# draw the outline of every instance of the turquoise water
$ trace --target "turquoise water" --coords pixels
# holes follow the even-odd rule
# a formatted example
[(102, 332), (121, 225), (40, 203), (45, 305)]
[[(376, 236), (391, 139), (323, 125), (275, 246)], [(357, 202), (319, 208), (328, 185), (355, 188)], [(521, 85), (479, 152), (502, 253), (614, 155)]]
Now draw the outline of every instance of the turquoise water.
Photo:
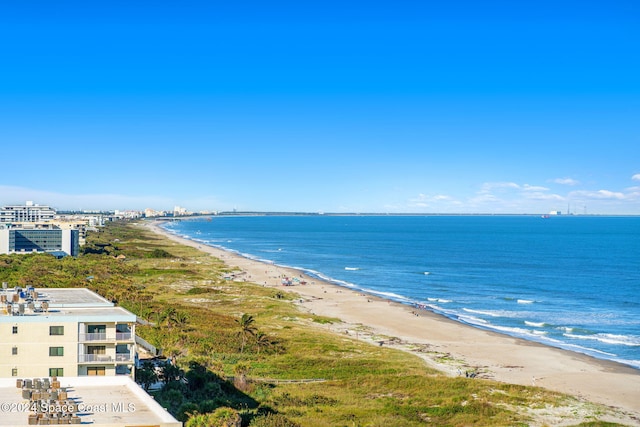
[(640, 217), (615, 217), (561, 216), (544, 219), (538, 216), (216, 216), (212, 220), (200, 219), (167, 223), (166, 227), (169, 231), (210, 245), (232, 250), (249, 257), (299, 269), (334, 283), (422, 307), (471, 325), (623, 363), (640, 368)]

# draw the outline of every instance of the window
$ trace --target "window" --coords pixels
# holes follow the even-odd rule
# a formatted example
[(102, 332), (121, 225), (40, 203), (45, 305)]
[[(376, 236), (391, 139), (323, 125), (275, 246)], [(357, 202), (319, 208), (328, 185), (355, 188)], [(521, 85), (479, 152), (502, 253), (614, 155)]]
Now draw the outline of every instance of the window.
[(102, 334), (106, 333), (106, 325), (87, 325), (87, 332), (90, 333), (102, 333)]
[(63, 356), (64, 354), (64, 347), (49, 347), (49, 356)]
[(12, 376), (14, 377), (18, 376), (18, 369), (16, 368), (12, 368)]
[(64, 326), (50, 326), (50, 330), (49, 334), (50, 336), (57, 335), (64, 335)]
[(124, 324), (120, 323), (122, 324), (116, 324), (116, 332), (122, 333), (126, 333), (131, 332), (130, 326), (128, 324)]
[(116, 367), (115, 371), (116, 375), (131, 375), (131, 369), (125, 365), (116, 365)]
[(50, 368), (49, 371), (49, 377), (60, 377), (64, 376), (63, 373), (63, 368)]
[(18, 326), (13, 326), (12, 328), (12, 332), (13, 334), (17, 334), (18, 332)]
[(105, 376), (105, 368), (106, 367), (103, 366), (99, 367), (88, 367), (87, 370), (87, 375), (90, 376)]
[(12, 346), (12, 355), (17, 355), (18, 353), (18, 349), (15, 345), (13, 348)]
[(87, 354), (94, 355), (105, 355), (106, 353), (106, 346), (87, 346)]

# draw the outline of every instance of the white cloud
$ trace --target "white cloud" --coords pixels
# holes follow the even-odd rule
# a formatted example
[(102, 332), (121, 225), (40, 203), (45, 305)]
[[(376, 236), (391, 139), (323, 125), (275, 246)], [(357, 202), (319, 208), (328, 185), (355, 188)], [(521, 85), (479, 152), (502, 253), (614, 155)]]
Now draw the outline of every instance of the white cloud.
[[(407, 212), (470, 213), (540, 214), (555, 210), (571, 209), (575, 211), (584, 207), (584, 212), (594, 213), (603, 214), (640, 214), (640, 186), (638, 185), (622, 189), (578, 190), (574, 188), (568, 188), (564, 191), (554, 191), (550, 188), (542, 185), (520, 183), (513, 181), (482, 182), (476, 189), (475, 193), (435, 193), (424, 192), (407, 199), (405, 206), (398, 206), (396, 210)], [(559, 188), (553, 185), (553, 190)], [(575, 181), (564, 181), (568, 182), (579, 183)]]
[(509, 197), (515, 200), (522, 196), (524, 199), (547, 200), (563, 200), (563, 197), (555, 194), (546, 194), (550, 189), (546, 187), (527, 184), (521, 185), (513, 182), (492, 182), (488, 183), (483, 183), (480, 190), (478, 191), (477, 196), (472, 199), (475, 203), (483, 200), (488, 201), (498, 201), (497, 193), (502, 197)]
[(578, 191), (572, 192), (568, 195), (572, 198), (582, 198), (602, 200), (623, 200), (627, 198), (626, 194), (621, 192), (616, 192), (608, 190), (598, 190), (596, 191)]
[(558, 178), (553, 180), (554, 183), (565, 185), (574, 186), (580, 184), (580, 182), (571, 178)]
[(512, 182), (486, 182), (481, 185), (480, 190), (472, 197), (467, 200), (469, 206), (478, 211), (497, 212), (502, 211), (507, 206), (511, 205), (513, 200), (517, 199), (522, 187), (516, 183)]
[(407, 205), (408, 209), (419, 209), (423, 210), (427, 209), (434, 212), (456, 212), (462, 204), (453, 197), (448, 195), (439, 194), (435, 195), (428, 195), (421, 193), (414, 198), (409, 199)]
[(540, 186), (534, 186), (527, 184), (526, 184), (521, 188), (525, 191), (534, 191), (538, 192), (543, 191), (549, 191), (549, 188)]
[(517, 213), (528, 213), (547, 212), (553, 209), (557, 209), (557, 206), (566, 203), (567, 198), (561, 194), (551, 193), (549, 188), (543, 186), (527, 184), (519, 184), (515, 182), (484, 182), (475, 195), (468, 199), (466, 205), (476, 212)]
[(640, 181), (640, 173), (639, 174), (635, 174), (630, 178), (635, 181)]
[(522, 188), (518, 184), (511, 182), (484, 182), (481, 187), (480, 193), (489, 193), (495, 190), (501, 190), (518, 189)]
[(443, 195), (439, 195), (429, 196), (422, 193), (420, 193), (416, 198), (410, 199), (410, 202), (415, 203), (424, 203), (433, 202), (446, 201), (450, 201), (454, 200), (451, 196)]
[(473, 206), (476, 206), (481, 205), (487, 203), (495, 203), (499, 201), (499, 200), (495, 195), (487, 193), (482, 193), (481, 191), (478, 195), (469, 199), (469, 203)]
[[(618, 190), (600, 189), (596, 190), (552, 191), (548, 187), (532, 184), (524, 184), (507, 181), (499, 182), (485, 182), (479, 185), (476, 192), (467, 194), (439, 193), (421, 193), (408, 200), (403, 210), (417, 212), (463, 213), (516, 213), (529, 214), (544, 213), (554, 210), (561, 210), (569, 205), (575, 212), (576, 206), (584, 207), (585, 213), (589, 207), (589, 213), (612, 214), (637, 214), (640, 210), (640, 185)], [(564, 181), (568, 185), (572, 182), (577, 185), (578, 181)]]
[(626, 189), (625, 189), (627, 196), (628, 199), (633, 200), (640, 200), (640, 186), (635, 186), (637, 187), (630, 187)]
[(540, 192), (530, 192), (532, 193), (527, 193), (523, 196), (529, 200), (552, 201), (563, 201), (566, 199), (562, 196), (557, 194), (551, 194)]
[[(608, 213), (632, 214), (640, 212), (640, 186), (636, 186), (622, 190), (576, 190), (569, 192), (552, 192), (550, 188), (532, 184), (522, 184), (506, 181), (504, 182), (486, 182), (481, 184), (475, 194), (469, 194), (466, 198), (462, 195), (450, 196), (421, 194), (412, 200), (416, 207), (420, 202), (422, 209), (437, 212), (484, 213), (537, 213), (563, 209), (568, 204), (572, 206), (585, 206), (589, 206), (590, 212), (607, 214)], [(573, 182), (577, 185), (578, 181), (563, 181), (568, 185)]]
[(632, 186), (634, 187), (629, 187), (625, 189), (625, 191), (630, 192), (636, 192), (640, 191), (640, 186)]

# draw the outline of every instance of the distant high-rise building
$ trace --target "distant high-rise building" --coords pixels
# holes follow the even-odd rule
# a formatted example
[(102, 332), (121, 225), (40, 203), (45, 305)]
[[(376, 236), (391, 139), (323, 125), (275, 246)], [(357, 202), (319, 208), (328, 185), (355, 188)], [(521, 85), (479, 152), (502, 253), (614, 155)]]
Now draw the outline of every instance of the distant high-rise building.
[(0, 209), (0, 223), (44, 222), (47, 222), (53, 220), (56, 214), (55, 210), (48, 206), (42, 206), (35, 204), (31, 201), (27, 201), (25, 205), (17, 205), (5, 206)]
[(188, 210), (186, 208), (179, 206), (175, 206), (173, 212), (174, 216), (179, 216), (186, 215), (188, 214)]

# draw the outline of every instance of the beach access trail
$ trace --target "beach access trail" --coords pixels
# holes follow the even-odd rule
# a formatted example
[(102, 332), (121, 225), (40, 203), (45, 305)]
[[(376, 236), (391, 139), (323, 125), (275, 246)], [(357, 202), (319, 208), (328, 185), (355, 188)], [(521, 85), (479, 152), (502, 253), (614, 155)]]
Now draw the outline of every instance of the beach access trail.
[(343, 323), (332, 324), (328, 327), (337, 333), (348, 334), (357, 339), (370, 341), (376, 345), (386, 345), (409, 351), (423, 358), (429, 365), (450, 375), (470, 375), (513, 384), (538, 386), (618, 409), (640, 426), (640, 371), (631, 367), (469, 326), (431, 312), (345, 288), (305, 275), (299, 271), (246, 258), (231, 252), (205, 245), (170, 233), (150, 221), (148, 228), (179, 243), (197, 248), (222, 260), (230, 267), (236, 267), (244, 272), (241, 279), (265, 286), (283, 288), (282, 277), (295, 277), (307, 284), (285, 287), (286, 291), (296, 292), (300, 297), (296, 302), (302, 310), (322, 316), (340, 319)]

